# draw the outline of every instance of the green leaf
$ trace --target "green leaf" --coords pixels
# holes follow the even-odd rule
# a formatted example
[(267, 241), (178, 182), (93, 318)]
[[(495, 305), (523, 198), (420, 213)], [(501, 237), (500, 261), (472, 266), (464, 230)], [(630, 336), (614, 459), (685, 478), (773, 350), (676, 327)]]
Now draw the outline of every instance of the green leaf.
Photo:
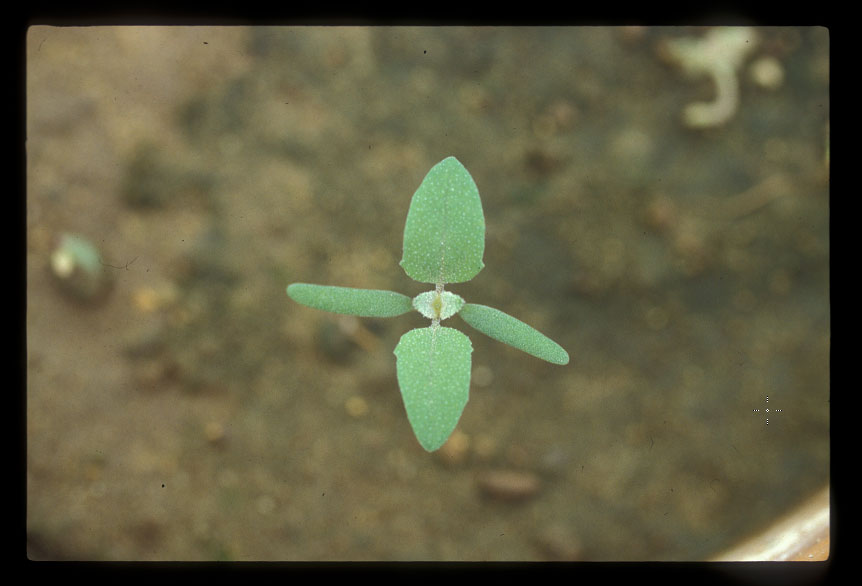
[(455, 429), (469, 396), (472, 345), (468, 337), (459, 331), (438, 325), (409, 331), (403, 335), (395, 349), (397, 377), (408, 418), (417, 440), (426, 451), (434, 451), (441, 447)]
[(405, 225), (403, 248), (403, 257), (400, 263), (407, 275), (419, 282), (436, 284), (457, 283), (472, 280), (484, 266), (485, 223), (479, 193), (475, 183), (466, 168), (454, 157), (448, 157), (436, 165), (429, 171), (412, 198)]
[(569, 362), (569, 355), (562, 347), (555, 342), (527, 324), (497, 309), (482, 305), (466, 303), (459, 313), (462, 319), (476, 329), (490, 337), (519, 349), (534, 356), (555, 364), (564, 365)]
[(436, 319), (441, 320), (446, 319), (457, 313), (463, 306), (465, 302), (463, 298), (453, 293), (445, 291), (440, 292), (436, 291), (430, 291), (417, 295), (412, 302), (414, 308), (425, 317), (432, 320)]
[(392, 317), (400, 315), (412, 310), (412, 301), (410, 297), (396, 292), (381, 290), (359, 289), (342, 287), (300, 283), (295, 283), (287, 286), (287, 295), (296, 302), (313, 308), (336, 313), (353, 315), (365, 317)]

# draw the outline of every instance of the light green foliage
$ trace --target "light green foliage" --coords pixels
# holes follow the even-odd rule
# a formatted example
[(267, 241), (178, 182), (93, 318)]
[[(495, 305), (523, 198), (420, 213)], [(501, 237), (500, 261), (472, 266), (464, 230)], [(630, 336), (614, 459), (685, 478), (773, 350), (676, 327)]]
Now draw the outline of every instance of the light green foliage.
[(534, 356), (555, 364), (564, 365), (569, 362), (568, 353), (558, 344), (527, 324), (497, 309), (483, 305), (473, 304), (465, 304), (459, 314), (462, 319), (476, 329), (494, 339), (512, 346)]
[(472, 344), (467, 336), (455, 329), (435, 325), (430, 327), (413, 329), (402, 336), (394, 351), (397, 358), (397, 377), (408, 419), (420, 444), (428, 451), (433, 451), (442, 446), (454, 430), (468, 400), (471, 368)]
[(484, 266), (483, 260), (485, 233), (485, 222), (478, 189), (469, 173), (455, 157), (448, 157), (433, 167), (426, 176), (412, 198), (406, 221), (404, 233), (402, 267), (411, 278), (419, 282), (436, 284), (457, 283), (471, 280)]
[(71, 234), (64, 234), (60, 245), (55, 252), (52, 259), (56, 269), (65, 264), (75, 264), (79, 266), (85, 271), (91, 274), (96, 274), (102, 270), (102, 265), (100, 253), (90, 242), (83, 237)]
[(296, 302), (313, 308), (341, 314), (346, 314), (367, 317), (392, 317), (401, 315), (413, 309), (411, 299), (407, 296), (396, 292), (381, 290), (360, 289), (300, 283), (295, 283), (288, 286), (287, 295)]
[(426, 318), (434, 320), (443, 320), (456, 314), (464, 305), (464, 300), (459, 296), (450, 292), (444, 291), (440, 292), (434, 291), (429, 291), (421, 294), (413, 299), (413, 307)]
[(368, 317), (387, 317), (399, 315), (413, 309), (432, 321), (431, 327), (413, 329), (403, 335), (395, 349), (397, 377), (408, 419), (419, 442), (425, 450), (433, 451), (442, 446), (456, 427), (469, 396), (472, 344), (467, 336), (455, 329), (440, 326), (440, 321), (458, 313), (473, 327), (491, 337), (555, 364), (566, 365), (570, 358), (563, 348), (530, 326), (496, 309), (481, 305), (468, 304), (459, 296), (444, 290), (444, 284), (470, 281), (483, 267), (485, 222), (478, 190), (471, 176), (457, 158), (448, 157), (430, 169), (412, 198), (405, 227), (401, 266), (410, 277), (420, 282), (435, 284), (435, 290), (419, 294), (413, 299), (395, 292), (294, 283), (287, 287), (287, 294), (296, 302), (322, 310)]
[(105, 300), (112, 287), (113, 280), (110, 272), (105, 268), (112, 266), (103, 263), (99, 250), (84, 237), (72, 234), (64, 234), (51, 254), (50, 265), (52, 276), (65, 293), (76, 300), (91, 304)]

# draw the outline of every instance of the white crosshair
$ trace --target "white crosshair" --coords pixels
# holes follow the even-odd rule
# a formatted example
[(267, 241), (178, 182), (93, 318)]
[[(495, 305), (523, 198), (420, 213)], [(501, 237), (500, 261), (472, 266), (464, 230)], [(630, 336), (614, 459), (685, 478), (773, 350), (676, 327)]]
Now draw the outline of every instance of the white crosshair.
[[(769, 398), (767, 395), (766, 398), (767, 407), (763, 410), (767, 416), (766, 419), (766, 425), (770, 424), (769, 423), (769, 416), (768, 416), (770, 412), (782, 412), (782, 409), (770, 409), (768, 406)], [(762, 409), (753, 409), (753, 412), (757, 413), (762, 411), (760, 410)]]

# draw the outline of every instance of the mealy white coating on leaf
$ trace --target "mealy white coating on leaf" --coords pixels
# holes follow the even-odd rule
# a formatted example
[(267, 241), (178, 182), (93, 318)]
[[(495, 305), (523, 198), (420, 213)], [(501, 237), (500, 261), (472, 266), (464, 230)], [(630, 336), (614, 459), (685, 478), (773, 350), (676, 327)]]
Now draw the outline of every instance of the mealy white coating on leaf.
[(444, 444), (454, 430), (469, 398), (472, 344), (467, 336), (455, 329), (436, 325), (412, 330), (403, 335), (395, 349), (397, 379), (409, 421), (417, 439), (425, 450), (434, 451)]
[(362, 317), (392, 317), (400, 315), (412, 310), (412, 301), (408, 296), (395, 292), (383, 290), (360, 289), (344, 287), (299, 283), (295, 283), (287, 286), (287, 295), (296, 302), (317, 309), (342, 314), (354, 315)]
[(534, 356), (555, 364), (564, 365), (569, 362), (569, 355), (561, 346), (531, 326), (497, 309), (482, 305), (466, 303), (459, 313), (462, 319), (476, 329), (492, 338), (512, 346)]
[(455, 315), (463, 306), (465, 302), (463, 298), (453, 293), (446, 291), (441, 292), (433, 291), (418, 294), (413, 300), (413, 306), (420, 314), (429, 319), (443, 320)]
[(455, 157), (449, 157), (432, 167), (412, 197), (405, 224), (403, 254), (400, 264), (411, 278), (420, 282), (439, 284), (469, 281), (484, 267), (483, 258), (485, 239), (485, 223), (478, 188), (466, 168)]

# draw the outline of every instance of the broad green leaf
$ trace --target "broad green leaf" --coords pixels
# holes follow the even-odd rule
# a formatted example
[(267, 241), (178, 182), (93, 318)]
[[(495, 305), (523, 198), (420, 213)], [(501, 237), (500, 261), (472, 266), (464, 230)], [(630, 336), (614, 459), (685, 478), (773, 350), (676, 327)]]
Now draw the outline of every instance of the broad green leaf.
[(441, 320), (446, 319), (457, 313), (464, 305), (464, 299), (453, 293), (445, 291), (440, 292), (434, 291), (430, 291), (418, 295), (413, 300), (413, 307), (426, 318)]
[(471, 280), (484, 266), (485, 223), (479, 193), (475, 183), (466, 168), (454, 157), (448, 157), (436, 165), (429, 171), (412, 198), (405, 225), (403, 248), (403, 257), (400, 264), (408, 276), (419, 282), (438, 284), (465, 282)]
[(407, 296), (393, 291), (363, 289), (300, 283), (295, 283), (287, 286), (287, 295), (296, 302), (313, 308), (341, 314), (346, 314), (367, 317), (392, 317), (400, 315), (412, 310), (412, 300)]
[(397, 377), (408, 418), (417, 440), (426, 451), (434, 451), (442, 446), (454, 430), (468, 400), (471, 368), (472, 345), (468, 337), (459, 331), (438, 325), (411, 330), (403, 335), (395, 349)]
[(519, 349), (534, 356), (558, 365), (566, 365), (569, 361), (569, 355), (562, 347), (555, 342), (527, 324), (497, 309), (482, 305), (466, 303), (459, 313), (462, 319), (476, 329), (490, 337)]

